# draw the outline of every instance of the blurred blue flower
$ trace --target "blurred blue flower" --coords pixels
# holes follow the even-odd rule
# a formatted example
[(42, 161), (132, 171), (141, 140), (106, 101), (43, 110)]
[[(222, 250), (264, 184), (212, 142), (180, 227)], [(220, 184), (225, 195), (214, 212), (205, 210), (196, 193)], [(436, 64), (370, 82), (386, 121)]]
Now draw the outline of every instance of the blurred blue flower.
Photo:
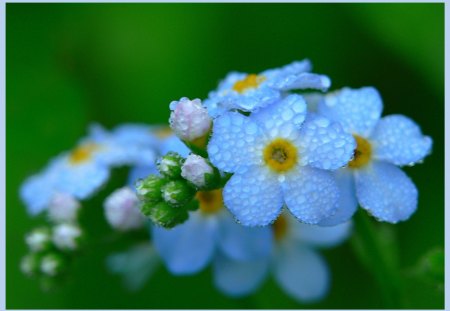
[(23, 184), (20, 190), (20, 195), (30, 214), (35, 215), (47, 208), (52, 197), (57, 193), (63, 193), (71, 195), (80, 200), (88, 198), (100, 188), (108, 180), (111, 168), (127, 165), (139, 165), (143, 163), (154, 163), (155, 157), (154, 144), (141, 144), (137, 134), (126, 127), (122, 127), (112, 132), (108, 132), (99, 125), (95, 124), (90, 127), (88, 136), (82, 139), (73, 150), (63, 153), (50, 161), (49, 165), (41, 172), (28, 178)]
[(315, 89), (325, 91), (330, 87), (331, 81), (327, 76), (310, 73), (312, 66), (308, 59), (301, 61), (296, 61), (283, 67), (274, 69), (267, 70), (259, 74), (250, 74), (235, 72), (231, 72), (227, 76), (219, 85), (217, 90), (210, 92), (208, 99), (204, 101), (204, 105), (212, 117), (216, 117), (227, 111), (232, 110), (254, 111), (267, 106), (279, 100), (283, 96), (282, 92), (294, 89)]
[(171, 229), (165, 229), (161, 227), (152, 227), (153, 242), (155, 247), (169, 271), (176, 275), (193, 274), (205, 268), (209, 262), (214, 261), (223, 254), (232, 260), (245, 261), (269, 257), (272, 246), (272, 235), (269, 227), (259, 228), (247, 228), (236, 223), (227, 210), (223, 208), (222, 195), (222, 189), (204, 192), (198, 192), (196, 197), (199, 202), (199, 210), (192, 213), (186, 222)]
[(293, 94), (247, 117), (235, 112), (229, 112), (214, 120), (213, 131), (208, 147), (209, 160), (219, 169), (234, 174), (224, 187), (224, 203), (241, 224), (248, 226), (260, 226), (267, 225), (274, 221), (285, 204), (290, 212), (302, 222), (316, 224), (336, 212), (339, 193), (334, 177), (327, 170), (335, 170), (347, 164), (353, 153), (355, 142), (352, 136), (344, 132), (339, 124), (313, 114), (307, 114), (305, 100), (299, 95)]
[(281, 215), (272, 226), (275, 246), (270, 257), (260, 258), (253, 261), (241, 262), (233, 260), (224, 255), (214, 262), (214, 283), (219, 290), (232, 297), (239, 297), (247, 295), (257, 290), (271, 271), (279, 285), (290, 297), (302, 302), (313, 302), (321, 299), (327, 294), (330, 283), (330, 276), (326, 262), (315, 249), (331, 247), (343, 242), (350, 235), (352, 226), (351, 222), (347, 222), (334, 227), (321, 227), (299, 223), (292, 217), (286, 213)]
[[(329, 94), (318, 104), (318, 113), (336, 122), (340, 122), (345, 131), (353, 135), (357, 143), (353, 159), (345, 170), (346, 179), (344, 192), (349, 204), (339, 206), (341, 210), (348, 209), (344, 213), (351, 216), (355, 210), (356, 198), (362, 207), (379, 220), (394, 223), (408, 219), (416, 211), (418, 192), (414, 184), (408, 176), (396, 166), (412, 165), (419, 162), (431, 152), (432, 142), (431, 138), (422, 134), (419, 126), (410, 119), (402, 115), (390, 115), (380, 119), (383, 107), (382, 100), (377, 90), (371, 87), (365, 87), (358, 89), (345, 88)], [(327, 220), (332, 224), (340, 221), (332, 218)]]

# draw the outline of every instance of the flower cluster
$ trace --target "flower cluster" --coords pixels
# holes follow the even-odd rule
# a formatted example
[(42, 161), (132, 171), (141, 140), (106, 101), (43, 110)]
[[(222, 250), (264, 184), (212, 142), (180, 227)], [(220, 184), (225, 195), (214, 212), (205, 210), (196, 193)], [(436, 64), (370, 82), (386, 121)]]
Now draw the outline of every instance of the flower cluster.
[(170, 128), (128, 124), (117, 127), (109, 132), (97, 125), (92, 127), (88, 137), (81, 140), (75, 149), (55, 158), (44, 171), (29, 178), (21, 188), (21, 196), (31, 215), (46, 211), (50, 222), (57, 224), (51, 231), (48, 227), (35, 229), (26, 239), (31, 255), (25, 257), (22, 266), (24, 273), (32, 274), (39, 270), (48, 275), (56, 274), (62, 266), (56, 252), (43, 256), (50, 249), (58, 249), (65, 252), (77, 249), (82, 230), (76, 226), (80, 201), (86, 200), (104, 186), (115, 167), (130, 166), (127, 184), (110, 194), (104, 201), (105, 218), (113, 230), (121, 232), (150, 229), (151, 244), (140, 240), (127, 251), (109, 256), (108, 265), (114, 273), (122, 274), (130, 288), (137, 289), (151, 275), (160, 260), (173, 275), (185, 275), (199, 272), (211, 264), (213, 269), (213, 282), (220, 291), (232, 297), (240, 297), (253, 293), (271, 273), (285, 293), (300, 301), (312, 302), (324, 297), (329, 288), (329, 269), (317, 249), (335, 246), (345, 241), (352, 232), (352, 218), (359, 205), (379, 221), (394, 223), (407, 220), (417, 209), (418, 192), (413, 182), (399, 167), (420, 163), (431, 151), (432, 139), (422, 134), (419, 126), (406, 116), (396, 115), (381, 117), (383, 104), (380, 94), (374, 87), (348, 88), (330, 92), (331, 80), (326, 75), (313, 73), (311, 63), (305, 60), (255, 74), (231, 72), (205, 100), (184, 98), (170, 103)]

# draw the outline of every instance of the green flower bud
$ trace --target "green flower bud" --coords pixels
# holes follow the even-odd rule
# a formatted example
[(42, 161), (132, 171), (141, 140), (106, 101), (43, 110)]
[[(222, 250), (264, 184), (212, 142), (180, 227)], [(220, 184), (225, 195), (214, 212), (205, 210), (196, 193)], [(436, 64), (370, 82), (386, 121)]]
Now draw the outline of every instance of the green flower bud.
[(167, 181), (167, 179), (155, 175), (151, 175), (144, 179), (139, 179), (136, 184), (136, 189), (139, 199), (148, 203), (156, 203), (162, 199), (161, 194), (161, 188)]
[(186, 181), (180, 180), (172, 180), (163, 186), (161, 190), (162, 192), (162, 196), (165, 202), (172, 206), (177, 207), (182, 206), (190, 202), (193, 198), (195, 194), (195, 190), (190, 186), (188, 185)]
[(21, 272), (28, 276), (32, 276), (37, 275), (40, 269), (40, 260), (41, 256), (37, 253), (30, 253), (25, 256), (22, 259), (20, 265)]
[(43, 274), (49, 276), (54, 277), (60, 274), (65, 269), (66, 263), (64, 258), (61, 254), (57, 253), (51, 253), (42, 257), (40, 264), (40, 269)]
[(150, 209), (149, 217), (154, 223), (165, 228), (171, 228), (177, 225), (182, 223), (188, 219), (188, 212), (183, 208), (173, 207), (165, 202), (159, 202)]
[(169, 152), (158, 161), (157, 165), (158, 169), (162, 176), (172, 179), (175, 179), (180, 178), (181, 174), (181, 168), (184, 161), (183, 157), (177, 153), (173, 152)]

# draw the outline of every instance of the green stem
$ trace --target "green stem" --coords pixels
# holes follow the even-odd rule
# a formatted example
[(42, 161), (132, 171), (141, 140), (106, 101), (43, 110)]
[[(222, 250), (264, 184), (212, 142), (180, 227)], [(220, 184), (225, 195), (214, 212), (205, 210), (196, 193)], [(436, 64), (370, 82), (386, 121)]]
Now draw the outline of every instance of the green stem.
[(355, 215), (354, 220), (356, 231), (355, 235), (352, 241), (352, 246), (357, 256), (373, 275), (378, 284), (383, 297), (383, 300), (386, 308), (401, 308), (403, 292), (403, 288), (398, 268), (396, 264), (386, 252), (391, 251), (385, 248), (382, 239), (383, 237), (378, 234), (376, 225), (372, 219), (364, 212), (361, 210)]

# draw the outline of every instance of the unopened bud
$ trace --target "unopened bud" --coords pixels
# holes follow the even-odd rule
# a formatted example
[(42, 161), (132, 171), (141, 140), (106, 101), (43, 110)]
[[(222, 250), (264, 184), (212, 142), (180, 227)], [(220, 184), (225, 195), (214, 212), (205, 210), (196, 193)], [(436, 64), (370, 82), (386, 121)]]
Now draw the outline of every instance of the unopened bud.
[(162, 187), (162, 196), (165, 202), (172, 206), (177, 207), (182, 206), (190, 202), (195, 194), (195, 190), (184, 181), (182, 180), (174, 180), (170, 181)]
[(49, 205), (48, 209), (48, 213), (50, 220), (57, 223), (62, 222), (72, 222), (76, 221), (78, 214), (79, 210), (81, 206), (78, 200), (77, 200), (72, 196), (68, 194), (62, 193), (56, 193), (52, 198)]
[(134, 192), (128, 187), (124, 187), (115, 191), (107, 197), (104, 203), (105, 216), (109, 224), (114, 228), (118, 230), (124, 231), (136, 229), (142, 227), (144, 219), (140, 211), (140, 202), (135, 192)]
[(77, 225), (66, 223), (62, 224), (58, 225), (53, 229), (53, 233), (52, 240), (56, 247), (62, 250), (68, 250), (72, 251), (78, 249), (82, 235), (81, 229)]
[(136, 184), (136, 191), (139, 199), (149, 204), (159, 202), (162, 198), (161, 193), (161, 189), (164, 184), (167, 183), (167, 179), (154, 175), (150, 175), (144, 179), (139, 179)]
[(170, 107), (172, 111), (169, 121), (171, 127), (179, 138), (186, 141), (191, 142), (197, 139), (199, 139), (207, 135), (211, 126), (211, 119), (206, 109), (202, 105), (200, 99), (189, 100), (188, 98), (184, 97), (179, 100), (171, 102)]
[(158, 161), (157, 165), (158, 169), (162, 176), (173, 179), (178, 178), (180, 177), (181, 173), (181, 167), (184, 161), (183, 157), (177, 153), (173, 152), (169, 152)]
[(190, 154), (186, 159), (182, 167), (181, 176), (199, 188), (203, 188), (207, 185), (207, 181), (211, 178), (208, 177), (214, 175), (214, 170), (212, 166), (202, 157), (194, 154)]
[(148, 216), (152, 221), (154, 223), (165, 228), (171, 228), (177, 225), (182, 223), (188, 219), (188, 213), (186, 209), (181, 207), (175, 207), (171, 206), (165, 202), (160, 202), (152, 206), (147, 209), (148, 213)]
[(40, 269), (43, 274), (49, 276), (53, 277), (58, 275), (64, 270), (65, 262), (64, 258), (59, 254), (55, 253), (52, 253), (47, 255), (43, 256), (40, 264)]
[(24, 274), (28, 276), (32, 276), (36, 275), (39, 271), (40, 265), (40, 257), (41, 256), (36, 253), (30, 253), (25, 256), (22, 259), (20, 263), (20, 268), (23, 274)]
[(46, 250), (51, 247), (51, 233), (49, 228), (44, 227), (40, 227), (35, 229), (27, 235), (25, 239), (26, 243), (31, 251), (34, 252), (40, 252)]

